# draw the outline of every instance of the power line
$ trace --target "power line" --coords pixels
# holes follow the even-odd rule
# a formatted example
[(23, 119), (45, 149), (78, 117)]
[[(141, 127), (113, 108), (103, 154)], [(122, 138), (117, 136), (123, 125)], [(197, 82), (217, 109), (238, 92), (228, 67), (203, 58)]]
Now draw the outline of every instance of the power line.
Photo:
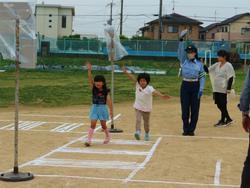
[[(237, 8), (238, 9), (250, 9), (250, 6), (214, 6), (198, 5), (186, 5), (182, 3), (181, 5), (177, 5), (179, 4), (174, 0), (170, 3), (166, 4), (167, 5), (171, 5), (175, 7), (190, 7), (207, 8), (220, 8), (229, 9), (233, 9)], [(157, 7), (160, 5), (156, 4), (127, 4), (123, 6), (126, 7), (153, 7), (151, 6)], [(75, 4), (74, 5), (74, 6), (79, 7), (105, 7), (105, 5), (90, 4), (86, 4), (79, 3)], [(72, 4), (67, 4), (66, 2), (65, 6), (72, 6)], [(173, 4), (174, 2), (174, 6)]]
[(214, 8), (221, 9), (236, 9), (234, 8), (239, 9), (250, 9), (250, 7), (243, 7), (231, 6), (233, 7), (225, 6), (208, 6), (194, 5), (190, 6), (192, 5), (185, 5), (181, 4), (183, 5), (174, 5), (177, 7), (184, 7), (195, 8), (193, 7), (198, 8), (211, 8), (216, 9)]
[[(214, 6), (198, 5), (186, 5), (184, 4), (178, 5), (175, 0), (173, 0), (172, 3), (165, 4), (167, 5), (171, 5), (175, 7), (189, 7), (194, 8), (192, 7), (203, 8), (211, 8), (234, 9), (250, 9), (250, 6)], [(126, 7), (157, 7), (160, 5), (156, 4), (127, 4), (123, 6)], [(105, 5), (88, 4), (74, 4), (74, 6), (79, 7), (105, 7)], [(72, 4), (63, 4), (66, 6), (72, 6)], [(173, 4), (174, 2), (174, 6)]]
[[(194, 16), (184, 15), (187, 17), (198, 20), (199, 21), (214, 22), (215, 17), (213, 16)], [(150, 19), (154, 20), (153, 17), (157, 16), (154, 14), (124, 14), (123, 16), (127, 17), (125, 18), (127, 19), (129, 19), (133, 17), (139, 18), (137, 17), (146, 17)], [(79, 19), (83, 19), (84, 17), (88, 18), (89, 17), (107, 17), (111, 15), (105, 14), (83, 14), (81, 15), (77, 15), (73, 16), (76, 17), (79, 21)], [(36, 16), (68, 16), (72, 17), (72, 15), (67, 15), (61, 14), (63, 15), (57, 14), (36, 14)], [(243, 20), (233, 22), (236, 23), (246, 23), (250, 22), (250, 20), (249, 19), (245, 19)], [(226, 19), (229, 19), (226, 17), (217, 17), (215, 18), (219, 20), (216, 22), (220, 22)], [(113, 17), (119, 18), (120, 16), (120, 14), (113, 14), (112, 17), (113, 20)]]

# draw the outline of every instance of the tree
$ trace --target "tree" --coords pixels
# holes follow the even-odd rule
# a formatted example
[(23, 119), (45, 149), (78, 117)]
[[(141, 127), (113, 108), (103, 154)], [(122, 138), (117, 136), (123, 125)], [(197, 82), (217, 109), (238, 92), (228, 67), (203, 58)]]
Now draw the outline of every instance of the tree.
[(133, 35), (135, 36), (132, 36), (131, 40), (153, 40), (147, 37), (137, 35)]
[(129, 40), (129, 38), (128, 37), (124, 35), (120, 35), (120, 40)]

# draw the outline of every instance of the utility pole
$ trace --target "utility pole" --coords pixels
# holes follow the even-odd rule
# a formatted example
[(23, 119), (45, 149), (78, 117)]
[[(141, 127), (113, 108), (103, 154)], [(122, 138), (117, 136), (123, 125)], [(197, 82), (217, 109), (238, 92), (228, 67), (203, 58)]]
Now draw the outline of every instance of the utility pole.
[(217, 10), (215, 10), (215, 22), (217, 22)]
[(163, 0), (160, 0), (159, 13), (159, 28), (158, 39), (161, 40), (162, 38), (162, 30), (163, 26), (162, 19), (162, 8)]
[(123, 0), (121, 0), (121, 9), (120, 22), (120, 36), (123, 35), (123, 13), (124, 5)]
[(110, 6), (110, 18), (107, 23), (110, 25), (112, 25), (113, 19), (113, 4), (114, 6), (113, 0), (111, 0), (113, 1), (106, 6)]
[(172, 13), (175, 13), (175, 0), (172, 1), (173, 4)]

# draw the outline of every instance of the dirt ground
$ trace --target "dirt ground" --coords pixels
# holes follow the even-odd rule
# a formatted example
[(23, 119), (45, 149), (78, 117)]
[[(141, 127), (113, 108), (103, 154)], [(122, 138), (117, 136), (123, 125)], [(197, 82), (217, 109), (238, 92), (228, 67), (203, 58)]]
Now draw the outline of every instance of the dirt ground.
[[(241, 127), (241, 114), (237, 108), (238, 98), (233, 99), (229, 105), (229, 112), (235, 121), (232, 126), (224, 128), (214, 128), (213, 124), (218, 121), (220, 115), (211, 98), (206, 96), (202, 101), (199, 121), (195, 137), (181, 137), (182, 130), (181, 115), (179, 100), (175, 98), (168, 101), (155, 100), (154, 107), (151, 117), (151, 138), (150, 142), (135, 141), (133, 135), (135, 127), (135, 115), (131, 102), (124, 103), (115, 105), (115, 115), (120, 114), (115, 121), (115, 126), (124, 130), (124, 133), (112, 135), (112, 142), (107, 145), (102, 145), (104, 135), (99, 128), (95, 135), (95, 140), (92, 147), (85, 148), (83, 142), (89, 126), (88, 114), (89, 106), (78, 106), (59, 108), (49, 108), (21, 107), (20, 118), (21, 123), (19, 159), (20, 171), (25, 172), (32, 172), (35, 176), (33, 181), (16, 183), (0, 182), (0, 188), (32, 188), (73, 188), (77, 187), (96, 188), (102, 187), (115, 188), (135, 188), (139, 187), (150, 188), (187, 188), (200, 187), (204, 188), (211, 187), (239, 187), (241, 173), (248, 146), (248, 136)], [(14, 118), (14, 110), (10, 108), (0, 109), (0, 171), (5, 172), (13, 167), (13, 134), (12, 125)]]

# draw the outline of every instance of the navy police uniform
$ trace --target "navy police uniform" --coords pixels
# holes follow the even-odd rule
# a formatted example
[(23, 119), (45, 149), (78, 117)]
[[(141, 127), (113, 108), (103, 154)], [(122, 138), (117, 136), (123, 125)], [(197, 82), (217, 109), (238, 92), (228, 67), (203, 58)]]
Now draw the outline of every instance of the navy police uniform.
[(198, 56), (196, 54), (196, 58), (192, 59), (188, 59), (187, 57), (187, 53), (192, 52), (198, 53), (196, 47), (192, 45), (189, 45), (186, 49), (185, 51), (184, 46), (184, 42), (180, 40), (178, 52), (178, 57), (180, 61), (181, 65), (181, 75), (183, 79), (183, 81), (181, 87), (180, 97), (181, 101), (182, 116), (183, 124), (183, 135), (186, 136), (194, 136), (194, 134), (198, 120), (199, 115), (200, 103), (200, 99), (202, 95), (205, 83), (205, 79), (206, 73), (205, 73), (203, 64), (198, 60)]

